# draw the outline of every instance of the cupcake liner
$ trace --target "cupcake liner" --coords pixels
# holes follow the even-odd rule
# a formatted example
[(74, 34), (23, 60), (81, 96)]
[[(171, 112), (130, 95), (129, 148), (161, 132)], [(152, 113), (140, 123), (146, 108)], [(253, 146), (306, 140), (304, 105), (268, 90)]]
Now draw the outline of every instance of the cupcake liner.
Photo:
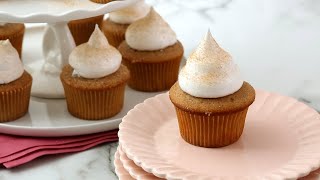
[(13, 47), (17, 50), (20, 57), (21, 59), (22, 52), (22, 48), (23, 40), (25, 31), (25, 27), (23, 24), (23, 29), (22, 27), (20, 31), (13, 32), (8, 35), (6, 35), (0, 34), (0, 40), (5, 40), (9, 39), (11, 44), (12, 44)]
[(21, 82), (22, 86), (21, 87), (13, 88), (0, 92), (0, 122), (6, 122), (15, 120), (23, 116), (28, 112), (30, 97), (31, 90), (32, 80), (31, 76), (26, 73), (22, 76), (27, 76), (28, 82)]
[(104, 4), (107, 3), (114, 1), (112, 0), (89, 0), (96, 3)]
[(103, 20), (103, 14), (102, 16), (98, 16), (85, 19), (83, 19), (72, 21), (69, 22), (68, 25), (72, 35), (75, 41), (76, 45), (79, 45), (87, 42), (95, 28), (95, 25), (98, 24), (100, 28)]
[(198, 113), (186, 111), (176, 106), (175, 107), (176, 111), (178, 120), (181, 137), (187, 142), (193, 145), (203, 147), (221, 147), (229, 145), (237, 141), (240, 137), (243, 131), (248, 107), (243, 110), (234, 112), (219, 114), (212, 114)]
[(108, 118), (113, 116), (120, 112), (123, 106), (124, 101), (124, 97), (125, 87), (126, 83), (123, 83), (115, 87), (107, 89), (83, 89), (74, 87), (66, 83), (62, 80), (65, 92), (66, 99), (67, 103), (68, 111), (74, 116), (81, 119), (92, 120), (99, 120)]
[[(124, 25), (120, 24), (118, 25), (114, 23), (113, 24), (107, 20), (106, 20), (103, 25), (103, 31), (108, 40), (109, 44), (117, 48), (125, 39), (125, 34), (126, 30), (129, 25)], [(118, 28), (115, 27), (118, 26)]]
[(140, 91), (153, 92), (167, 90), (177, 81), (179, 69), (181, 58), (175, 59), (168, 61), (156, 63), (152, 63), (142, 62), (133, 63), (123, 58), (123, 64), (127, 66), (130, 71), (131, 75), (128, 85), (132, 88)]

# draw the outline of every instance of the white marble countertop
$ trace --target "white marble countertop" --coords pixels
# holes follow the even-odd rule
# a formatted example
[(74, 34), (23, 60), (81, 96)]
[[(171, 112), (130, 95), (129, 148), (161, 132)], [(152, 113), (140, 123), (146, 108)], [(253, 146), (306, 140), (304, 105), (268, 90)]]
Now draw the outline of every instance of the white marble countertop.
[[(209, 27), (219, 44), (233, 55), (234, 59), (239, 65), (247, 81), (251, 82), (256, 88), (272, 91), (297, 98), (320, 110), (320, 48), (320, 0), (262, 0), (258, 1), (252, 0), (200, 0), (196, 1), (190, 0), (154, 0), (149, 2), (155, 5), (156, 10), (168, 21), (176, 32), (180, 40), (184, 44), (186, 57), (198, 43)], [(84, 180), (117, 179), (113, 169), (113, 155), (116, 149), (117, 143), (112, 143), (99, 146), (80, 153), (43, 157), (20, 167), (10, 170), (0, 169), (0, 180), (30, 179), (62, 180), (67, 179)]]

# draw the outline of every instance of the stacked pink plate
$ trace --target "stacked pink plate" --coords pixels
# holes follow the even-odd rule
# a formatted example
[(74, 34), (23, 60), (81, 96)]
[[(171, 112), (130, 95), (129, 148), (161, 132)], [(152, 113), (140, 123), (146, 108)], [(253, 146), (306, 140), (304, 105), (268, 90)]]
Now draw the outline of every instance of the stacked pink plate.
[(202, 180), (217, 179), (221, 180), (242, 179), (257, 179), (261, 180), (286, 179), (307, 179), (312, 180), (320, 179), (320, 170), (316, 170), (320, 167), (320, 116), (316, 111), (295, 99), (258, 90), (256, 100), (249, 110), (244, 131), (239, 141), (229, 146), (221, 148), (203, 148), (194, 146), (187, 143), (180, 137), (175, 111), (167, 93), (153, 97), (138, 105), (127, 114), (120, 125), (119, 136), (119, 146), (115, 156), (115, 162), (116, 172), (121, 180), (140, 179), (169, 179)]

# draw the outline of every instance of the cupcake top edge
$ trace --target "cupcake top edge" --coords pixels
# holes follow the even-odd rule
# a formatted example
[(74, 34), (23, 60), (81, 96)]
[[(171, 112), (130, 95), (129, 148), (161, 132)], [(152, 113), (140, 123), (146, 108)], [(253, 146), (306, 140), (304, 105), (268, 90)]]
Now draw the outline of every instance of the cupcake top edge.
[(88, 42), (80, 45), (75, 48), (71, 53), (69, 57), (69, 63), (74, 70), (73, 76), (79, 76), (90, 79), (95, 79), (104, 77), (111, 74), (115, 72), (119, 69), (121, 63), (122, 57), (118, 50), (109, 44), (106, 38), (97, 25), (96, 25), (95, 29), (90, 38)]
[(3, 26), (7, 24), (6, 22), (0, 22), (0, 26)]
[(209, 30), (199, 45), (187, 60), (186, 65), (180, 70), (178, 81), (179, 85), (183, 91), (195, 97), (204, 98), (218, 98), (222, 97), (227, 96), (236, 92), (242, 87), (244, 81), (242, 75), (238, 66), (233, 61), (231, 56), (219, 46), (212, 36), (211, 32)]
[(19, 57), (19, 55), (17, 51), (12, 45), (9, 40), (0, 41), (0, 84), (7, 84), (20, 78), (22, 75), (24, 71), (23, 65)]
[(125, 36), (127, 44), (133, 49), (141, 51), (155, 51), (164, 49), (175, 44), (177, 41), (176, 33), (172, 29), (168, 23), (152, 8), (151, 8), (149, 13), (145, 17), (141, 19), (136, 21), (129, 26), (126, 32)]
[(150, 10), (150, 5), (149, 5), (143, 0), (139, 0), (134, 4), (128, 7), (121, 9), (117, 11), (111, 12), (109, 14), (109, 19), (113, 22), (120, 24), (130, 24), (146, 16)]

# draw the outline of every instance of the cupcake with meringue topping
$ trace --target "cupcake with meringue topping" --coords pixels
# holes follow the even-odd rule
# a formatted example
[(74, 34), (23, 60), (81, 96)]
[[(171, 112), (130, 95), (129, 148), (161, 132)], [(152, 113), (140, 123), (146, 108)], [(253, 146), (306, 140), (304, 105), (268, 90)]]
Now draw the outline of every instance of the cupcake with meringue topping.
[(20, 58), (21, 58), (22, 51), (22, 47), (25, 30), (25, 25), (22, 23), (2, 23), (1, 21), (0, 26), (0, 40), (5, 40), (9, 39), (13, 47), (18, 51)]
[(217, 44), (209, 31), (200, 44), (187, 60), (187, 64), (180, 71), (178, 82), (171, 87), (169, 94), (171, 100), (175, 107), (177, 115), (181, 137), (187, 142), (193, 145), (204, 147), (221, 147), (229, 145), (237, 141), (240, 137), (243, 131), (247, 112), (249, 107), (255, 101), (255, 90), (251, 85), (243, 80), (239, 68), (233, 61), (232, 57)]
[(153, 92), (167, 90), (177, 81), (179, 68), (184, 51), (182, 44), (178, 41), (175, 33), (164, 19), (152, 8), (151, 9), (147, 16), (131, 24), (128, 28), (125, 35), (127, 39), (121, 43), (118, 49), (122, 55), (122, 63), (127, 66), (130, 71), (131, 75), (128, 85), (135, 90), (142, 91)]
[(104, 35), (97, 26), (96, 27), (88, 42), (77, 46), (71, 53), (69, 57), (69, 65), (64, 67), (60, 77), (64, 88), (68, 111), (74, 116), (81, 119), (94, 120), (99, 120), (108, 118), (113, 116), (120, 112), (123, 106), (124, 100), (124, 95), (126, 83), (130, 76), (128, 69), (123, 65), (121, 65), (121, 55), (117, 49), (110, 45)]
[(28, 112), (30, 97), (31, 87), (32, 83), (32, 79), (31, 75), (24, 70), (23, 65), (20, 59), (17, 51), (11, 44), (9, 40), (0, 41), (0, 101), (0, 122), (6, 122), (15, 120), (23, 116)]
[(114, 47), (118, 47), (123, 40), (125, 40), (125, 33), (129, 25), (134, 22), (146, 16), (147, 14), (150, 10), (150, 5), (146, 4), (144, 0), (139, 0), (134, 4), (128, 7), (112, 12), (109, 13), (109, 17), (103, 22), (102, 29), (108, 40), (110, 44), (114, 46)]

